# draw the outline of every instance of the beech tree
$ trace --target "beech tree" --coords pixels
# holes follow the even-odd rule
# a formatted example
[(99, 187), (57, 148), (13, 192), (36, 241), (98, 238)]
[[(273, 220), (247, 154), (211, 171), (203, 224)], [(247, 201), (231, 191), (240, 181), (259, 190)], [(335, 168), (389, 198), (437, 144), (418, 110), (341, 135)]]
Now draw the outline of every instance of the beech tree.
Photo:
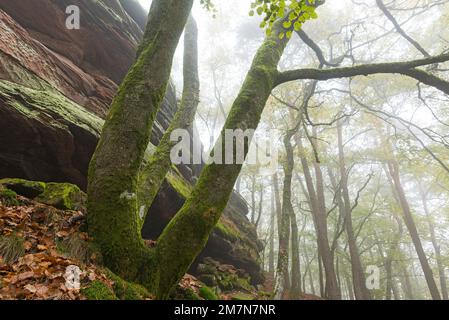
[[(154, 249), (146, 247), (140, 235), (140, 228), (146, 209), (151, 203), (170, 165), (167, 159), (168, 133), (175, 128), (191, 125), (198, 98), (197, 79), (186, 76), (181, 108), (147, 167), (144, 162), (153, 122), (162, 100), (169, 78), (174, 52), (179, 39), (188, 19), (193, 1), (155, 1), (152, 5), (147, 26), (137, 59), (124, 80), (112, 104), (101, 135), (100, 141), (89, 168), (88, 207), (89, 232), (103, 255), (106, 266), (129, 280), (142, 283), (159, 298), (165, 299), (204, 247), (228, 201), (241, 171), (242, 163), (227, 164), (211, 163), (204, 167), (188, 199), (162, 232)], [(254, 58), (244, 81), (227, 117), (221, 136), (225, 137), (225, 130), (244, 130), (257, 128), (268, 99), (275, 88), (289, 82), (300, 80), (320, 81), (378, 74), (398, 74), (412, 78), (449, 94), (449, 82), (421, 68), (449, 61), (449, 54), (445, 53), (407, 61), (363, 64), (341, 67), (334, 61), (326, 61), (318, 45), (299, 31), (307, 21), (316, 18), (315, 8), (324, 3), (320, 1), (292, 1), (287, 5), (286, 1), (278, 0), (267, 6), (265, 0), (253, 3), (254, 12), (265, 16), (261, 26), (266, 29), (266, 35)], [(319, 161), (314, 161), (315, 187), (306, 157), (301, 157), (318, 245), (318, 265), (323, 264), (326, 283), (324, 293), (330, 299), (341, 299), (341, 282), (335, 269), (334, 248), (328, 238), (328, 227), (324, 180)], [(291, 207), (291, 192), (292, 158), (290, 140), (296, 132), (290, 132), (284, 141), (289, 158), (285, 170), (282, 210), (277, 206), (280, 247), (277, 271), (275, 297), (279, 298), (288, 272), (288, 234), (294, 225), (290, 221), (296, 218)], [(302, 68), (279, 72), (278, 65), (288, 43), (296, 32), (316, 54), (320, 62), (319, 68)], [(434, 299), (438, 298), (435, 285), (426, 271), (426, 277)], [(344, 217), (350, 218), (348, 198), (343, 194)], [(398, 170), (393, 166), (391, 172), (395, 178), (395, 186), (400, 188)], [(211, 153), (224, 148), (223, 139), (219, 139)], [(318, 146), (313, 141), (318, 139), (316, 135), (310, 140), (312, 149), (317, 152)], [(244, 151), (246, 157), (250, 141), (246, 141)], [(345, 180), (344, 163), (340, 175)], [(192, 28), (185, 38), (195, 34)], [(355, 247), (351, 245), (352, 254), (357, 255)], [(293, 106), (301, 112), (306, 112), (304, 108)], [(402, 208), (407, 212), (405, 202), (401, 201)], [(363, 281), (360, 274), (353, 279)], [(346, 222), (349, 233), (353, 228)], [(411, 235), (416, 246), (416, 237)], [(210, 2), (202, 2), (208, 7)]]

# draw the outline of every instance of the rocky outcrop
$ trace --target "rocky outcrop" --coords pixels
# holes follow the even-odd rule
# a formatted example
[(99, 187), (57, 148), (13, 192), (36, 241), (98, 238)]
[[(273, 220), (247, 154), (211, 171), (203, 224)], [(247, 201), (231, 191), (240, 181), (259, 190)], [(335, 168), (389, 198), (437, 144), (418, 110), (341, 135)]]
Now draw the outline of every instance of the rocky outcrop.
[[(37, 6), (34, 0), (9, 1), (0, 0), (0, 126), (0, 178), (10, 177), (49, 182), (70, 182), (85, 190), (88, 163), (96, 145), (107, 110), (118, 85), (134, 59), (136, 48), (143, 32), (146, 16), (134, 0), (113, 0), (107, 1), (79, 0), (61, 1), (41, 0)], [(200, 258), (191, 269), (195, 269), (205, 257), (212, 257), (216, 260), (247, 271), (253, 283), (260, 283), (262, 278), (258, 260), (260, 244), (254, 229), (245, 216), (248, 210), (244, 201), (234, 194), (225, 212)], [(180, 207), (190, 192), (191, 170), (183, 167), (172, 169), (151, 209), (142, 235), (148, 239), (156, 239), (162, 229)], [(151, 143), (156, 145), (177, 109), (177, 100), (174, 87), (170, 86), (154, 127)], [(65, 7), (74, 4), (78, 5), (81, 12), (81, 30), (69, 30), (65, 28)]]

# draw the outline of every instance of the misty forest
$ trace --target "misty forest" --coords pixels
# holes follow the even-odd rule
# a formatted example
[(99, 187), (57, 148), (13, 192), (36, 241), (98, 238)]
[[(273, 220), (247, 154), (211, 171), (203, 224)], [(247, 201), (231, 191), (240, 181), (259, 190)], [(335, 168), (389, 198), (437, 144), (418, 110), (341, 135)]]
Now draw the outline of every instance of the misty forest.
[[(449, 19), (449, 0), (151, 0), (41, 0), (0, 1), (0, 299), (141, 300), (448, 300), (449, 240)], [(266, 161), (248, 161), (253, 148), (262, 153)], [(231, 149), (225, 138), (229, 132), (242, 132), (244, 137), (231, 136)]]

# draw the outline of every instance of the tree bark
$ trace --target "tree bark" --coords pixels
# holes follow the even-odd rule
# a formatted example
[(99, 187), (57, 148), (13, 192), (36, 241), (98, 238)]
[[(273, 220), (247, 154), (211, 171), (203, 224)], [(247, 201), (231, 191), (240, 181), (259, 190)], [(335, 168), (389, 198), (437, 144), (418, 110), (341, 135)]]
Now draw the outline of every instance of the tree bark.
[(423, 205), (424, 211), (426, 215), (430, 233), (431, 241), (433, 247), (435, 252), (435, 256), (437, 264), (439, 274), (440, 286), (443, 300), (448, 300), (448, 293), (447, 289), (445, 271), (444, 266), (441, 255), (441, 250), (436, 238), (435, 228), (428, 205), (427, 200), (427, 195), (419, 184), (420, 193)]
[(341, 193), (338, 195), (343, 197), (343, 211), (344, 223), (346, 231), (351, 262), (351, 268), (353, 280), (354, 294), (357, 300), (371, 300), (371, 295), (366, 286), (366, 280), (360, 256), (359, 250), (353, 228), (352, 221), (352, 209), (348, 187), (348, 175), (345, 162), (345, 157), (343, 145), (343, 129), (340, 121), (337, 126), (338, 148), (338, 152), (340, 175), (340, 183)]
[(330, 299), (341, 299), (341, 293), (339, 292), (332, 254), (329, 244), (327, 229), (327, 214), (324, 199), (324, 194), (323, 179), (321, 169), (318, 163), (314, 163), (317, 185), (317, 189), (315, 190), (307, 159), (306, 159), (302, 150), (302, 146), (298, 144), (300, 148), (300, 157), (310, 201), (311, 209), (314, 219), (317, 236), (318, 248), (323, 264), (326, 281), (325, 284), (325, 296)]
[(275, 200), (275, 196), (273, 190), (271, 193), (271, 208), (270, 225), (269, 246), (268, 273), (274, 280), (275, 270), (275, 264), (274, 247), (275, 229), (276, 217)]
[(432, 299), (440, 301), (441, 297), (434, 279), (432, 270), (429, 264), (422, 245), (407, 199), (405, 195), (405, 192), (402, 186), (399, 174), (399, 166), (396, 160), (394, 159), (389, 161), (388, 162), (388, 168), (391, 176), (393, 180), (394, 186), (399, 199), (400, 205), (402, 209), (403, 217), (406, 226), (408, 230), (420, 262)]
[(185, 27), (184, 44), (183, 79), (184, 83), (181, 103), (173, 119), (152, 156), (140, 172), (139, 179), (138, 200), (139, 198), (139, 213), (143, 224), (147, 212), (158, 192), (162, 184), (167, 173), (172, 165), (170, 154), (173, 147), (177, 142), (171, 141), (171, 136), (174, 130), (180, 129), (189, 130), (193, 134), (193, 123), (199, 102), (199, 93), (200, 87), (198, 71), (198, 32), (196, 22), (191, 15)]
[(282, 207), (280, 195), (279, 186), (279, 182), (278, 177), (276, 172), (272, 176), (272, 184), (273, 182), (272, 189), (273, 194), (274, 192), (275, 198), (276, 217), (278, 234), (278, 239), (280, 239), (281, 225)]

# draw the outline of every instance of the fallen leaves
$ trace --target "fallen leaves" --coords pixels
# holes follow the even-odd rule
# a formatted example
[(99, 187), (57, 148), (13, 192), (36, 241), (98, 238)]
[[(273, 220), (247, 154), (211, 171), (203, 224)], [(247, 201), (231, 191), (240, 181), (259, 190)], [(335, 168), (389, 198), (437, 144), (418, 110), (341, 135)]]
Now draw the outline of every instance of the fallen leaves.
[(100, 280), (111, 288), (113, 283), (103, 272), (99, 267), (90, 262), (86, 264), (67, 256), (59, 250), (58, 243), (62, 242), (75, 236), (83, 241), (88, 241), (87, 233), (80, 232), (79, 227), (83, 224), (82, 212), (64, 211), (35, 202), (27, 202), (25, 206), (11, 207), (0, 206), (0, 236), (6, 237), (15, 236), (23, 241), (24, 255), (12, 263), (6, 264), (0, 251), (0, 299), (66, 299), (75, 300), (84, 299), (79, 290), (67, 289), (65, 275), (67, 266), (74, 265), (81, 269), (80, 280), (81, 288), (88, 286), (92, 281)]

